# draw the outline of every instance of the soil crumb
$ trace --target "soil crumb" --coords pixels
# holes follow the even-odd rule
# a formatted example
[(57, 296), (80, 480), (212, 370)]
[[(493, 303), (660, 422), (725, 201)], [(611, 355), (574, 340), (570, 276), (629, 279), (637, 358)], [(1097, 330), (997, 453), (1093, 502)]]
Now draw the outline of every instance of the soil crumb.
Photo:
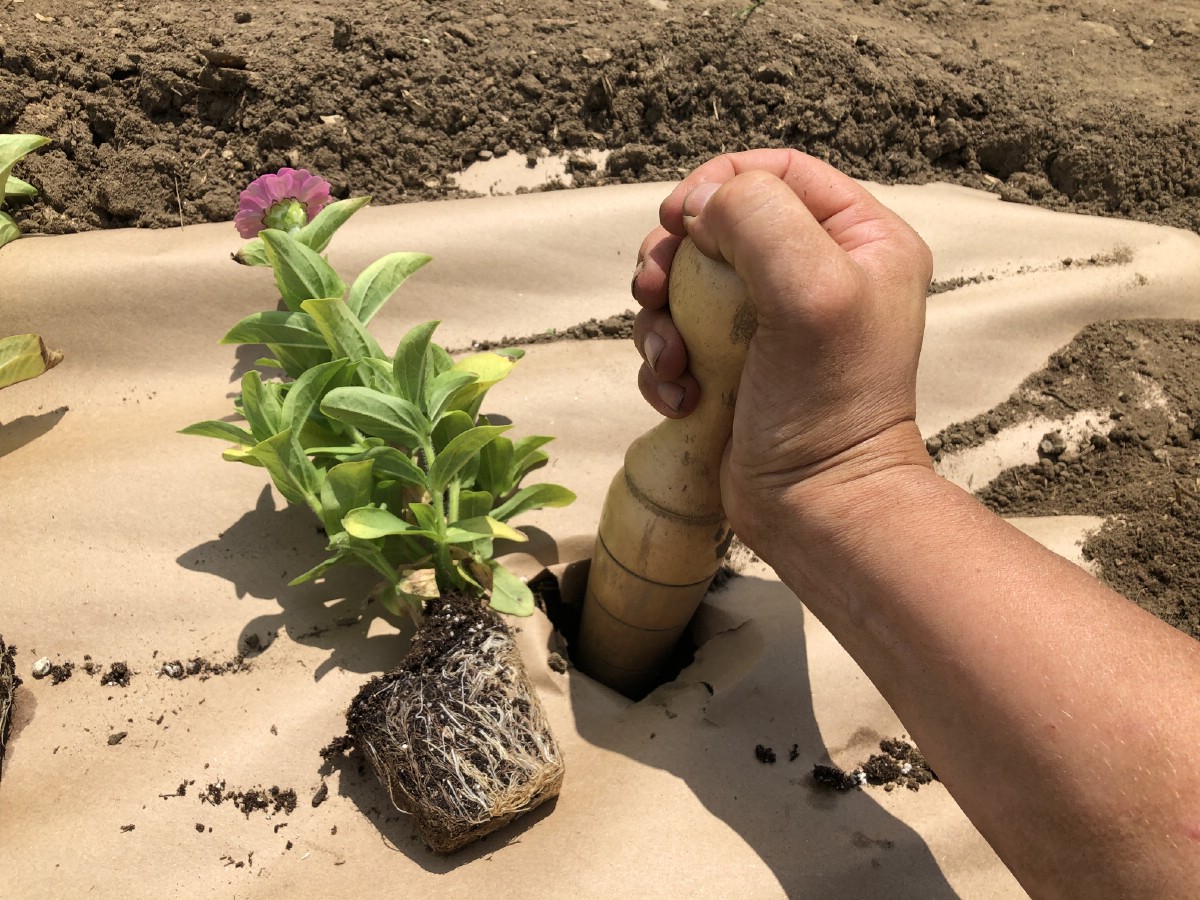
[(814, 782), (819, 786), (843, 792), (867, 785), (884, 787), (885, 791), (890, 791), (899, 785), (913, 791), (938, 779), (917, 747), (902, 739), (883, 739), (879, 743), (881, 754), (872, 754), (864, 763), (848, 771), (832, 764), (814, 764), (812, 775)]
[(163, 663), (158, 673), (160, 677), (166, 677), (176, 680), (182, 680), (189, 677), (196, 677), (203, 681), (211, 677), (248, 671), (252, 667), (244, 656), (239, 654), (224, 662), (214, 662), (202, 657), (194, 657), (186, 662), (176, 659)]
[(114, 686), (127, 687), (129, 686), (132, 673), (126, 663), (122, 662), (113, 662), (108, 671), (102, 676), (100, 684), (104, 686)]
[(297, 795), (294, 789), (275, 786), (268, 788), (252, 788), (248, 790), (240, 790), (228, 789), (224, 780), (206, 785), (199, 795), (200, 801), (215, 806), (228, 802), (232, 804), (248, 818), (252, 812), (265, 811), (272, 814), (289, 814), (295, 810), (297, 805)]

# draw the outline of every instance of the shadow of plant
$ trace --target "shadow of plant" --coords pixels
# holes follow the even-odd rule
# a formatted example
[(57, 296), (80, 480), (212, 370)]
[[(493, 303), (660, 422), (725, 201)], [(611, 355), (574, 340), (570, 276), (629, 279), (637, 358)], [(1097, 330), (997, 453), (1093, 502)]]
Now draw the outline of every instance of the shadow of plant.
[(0, 458), (36, 440), (53, 429), (69, 410), (69, 406), (62, 406), (47, 412), (22, 416), (6, 423), (0, 423)]
[[(378, 578), (367, 568), (337, 568), (318, 581), (290, 587), (287, 583), (325, 557), (326, 538), (310, 510), (285, 505), (277, 510), (271, 486), (264, 486), (255, 507), (213, 540), (202, 543), (180, 555), (176, 562), (185, 569), (215, 575), (230, 582), (239, 598), (249, 597), (276, 602), (278, 609), (257, 614), (243, 627), (235, 653), (258, 642), (266, 645), (282, 634), (299, 643), (328, 650), (328, 658), (313, 671), (317, 681), (335, 667), (370, 675), (395, 667), (407, 651), (414, 627), (408, 619), (391, 616), (371, 595)], [(399, 633), (370, 634), (372, 624), (378, 617), (399, 629)]]

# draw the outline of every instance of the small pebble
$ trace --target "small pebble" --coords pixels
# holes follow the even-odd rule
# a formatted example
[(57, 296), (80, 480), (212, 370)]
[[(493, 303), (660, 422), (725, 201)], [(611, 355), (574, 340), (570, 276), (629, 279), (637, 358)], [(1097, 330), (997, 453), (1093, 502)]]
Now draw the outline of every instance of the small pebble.
[(50, 659), (47, 657), (42, 657), (34, 662), (31, 669), (33, 677), (39, 679), (43, 678), (50, 674), (52, 666)]

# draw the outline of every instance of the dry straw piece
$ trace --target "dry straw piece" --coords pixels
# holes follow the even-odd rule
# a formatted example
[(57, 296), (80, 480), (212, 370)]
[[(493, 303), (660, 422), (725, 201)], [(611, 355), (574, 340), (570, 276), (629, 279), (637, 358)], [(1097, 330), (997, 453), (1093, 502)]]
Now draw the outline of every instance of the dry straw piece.
[(371, 762), (397, 810), (414, 815), (419, 835), (432, 850), (447, 855), (492, 832), (559, 793), (565, 768), (542, 705), (530, 685), (516, 644), (502, 620), (479, 601), (457, 594), (428, 600), (423, 623), (406, 658), (398, 668), (365, 684), (351, 704), (347, 718), (349, 733)]

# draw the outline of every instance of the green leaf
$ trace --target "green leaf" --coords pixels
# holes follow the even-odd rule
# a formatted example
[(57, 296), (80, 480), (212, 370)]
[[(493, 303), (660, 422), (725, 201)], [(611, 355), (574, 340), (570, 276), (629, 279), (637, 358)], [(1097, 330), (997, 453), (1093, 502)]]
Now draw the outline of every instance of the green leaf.
[(329, 548), (356, 558), (382, 574), (389, 583), (394, 583), (398, 581), (399, 575), (394, 567), (383, 554), (379, 547), (372, 542), (357, 539), (343, 531), (331, 536), (329, 542)]
[(309, 448), (334, 446), (347, 439), (344, 433), (346, 427), (316, 414), (302, 421), (299, 427), (298, 438), (301, 446), (311, 455), (313, 451)]
[(490, 607), (499, 613), (517, 616), (529, 616), (534, 612), (535, 600), (529, 587), (514, 574), (501, 564), (493, 560), (484, 560), (492, 570), (492, 589), (490, 599)]
[(37, 189), (32, 185), (20, 179), (10, 175), (5, 188), (5, 195), (9, 197), (32, 197), (37, 195)]
[(253, 448), (248, 448), (240, 446), (229, 448), (222, 452), (222, 458), (227, 461), (241, 462), (249, 465), (262, 468), (264, 465), (262, 461), (253, 455)]
[(0, 210), (0, 247), (22, 236), (19, 228), (11, 216)]
[(260, 442), (266, 441), (283, 430), (282, 417), (282, 402), (279, 396), (279, 384), (264, 384), (259, 373), (251, 370), (244, 375), (241, 382), (241, 410), (255, 439)]
[(451, 370), (439, 375), (430, 383), (426, 392), (426, 410), (431, 422), (437, 423), (465, 387), (473, 383), (477, 377), (474, 373)]
[(436, 534), (443, 521), (442, 516), (428, 503), (409, 503), (409, 509), (422, 530)]
[(477, 454), (479, 450), (498, 435), (509, 429), (511, 426), (488, 426), (475, 427), (457, 436), (438, 454), (429, 469), (429, 485), (431, 493), (437, 494), (445, 490), (462, 468)]
[(385, 355), (375, 340), (349, 311), (344, 301), (337, 297), (304, 300), (301, 309), (312, 317), (335, 357), (343, 356), (355, 361), (368, 357), (384, 359)]
[(506, 496), (516, 485), (511, 478), (514, 448), (513, 442), (508, 438), (501, 436), (483, 447), (480, 452), (476, 484), (496, 497)]
[(254, 361), (254, 366), (261, 368), (276, 368), (283, 369), (284, 365), (281, 360), (270, 357), (260, 357)]
[(454, 360), (444, 348), (436, 344), (431, 343), (425, 356), (426, 368), (423, 384), (428, 385), (437, 377), (453, 368)]
[(552, 437), (535, 435), (519, 439), (514, 443), (511, 476), (511, 485), (516, 486), (527, 473), (545, 464), (549, 458), (547, 454), (538, 449), (551, 441)]
[(221, 339), (221, 344), (265, 344), (274, 347), (298, 347), (327, 350), (326, 340), (312, 317), (304, 312), (267, 311), (253, 314), (242, 319)]
[(418, 405), (423, 404), (423, 387), (426, 370), (426, 357), (433, 332), (439, 326), (439, 321), (432, 321), (414, 327), (401, 339), (393, 359), (393, 376), (398, 393), (404, 398)]
[(180, 434), (210, 437), (253, 448), (257, 441), (251, 433), (232, 423), (214, 420), (207, 420), (186, 427), (180, 430)]
[(540, 483), (521, 489), (491, 513), (494, 518), (504, 521), (529, 510), (547, 507), (564, 507), (576, 499), (575, 493), (562, 486), (546, 483)]
[(306, 371), (290, 385), (281, 409), (281, 423), (296, 432), (300, 431), (329, 388), (342, 372), (349, 360), (343, 359), (336, 359)]
[(414, 526), (386, 510), (373, 507), (362, 507), (350, 511), (341, 519), (346, 531), (353, 537), (365, 540), (373, 540), (391, 535), (403, 535), (418, 531)]
[(270, 261), (266, 254), (265, 247), (261, 238), (256, 237), (244, 244), (239, 250), (232, 254), (232, 259), (239, 264), (249, 266), (270, 266)]
[(397, 393), (390, 361), (383, 359), (371, 357), (366, 357), (358, 361), (357, 374), (359, 381), (366, 387), (372, 388), (381, 392), (391, 394)]
[(332, 354), (324, 344), (324, 338), (322, 337), (322, 347), (303, 347), (268, 344), (268, 349), (275, 354), (286, 373), (294, 378), (298, 378), (305, 372), (331, 360)]
[(425, 472), (407, 456), (394, 447), (373, 448), (367, 452), (366, 457), (375, 461), (375, 475), (380, 478), (389, 478), (416, 487), (424, 489), (428, 486)]
[(516, 360), (497, 353), (485, 352), (468, 356), (454, 364), (453, 370), (459, 372), (469, 372), (477, 377), (469, 386), (461, 389), (454, 397), (451, 406), (458, 409), (468, 409), (472, 403), (483, 397), (490, 388), (507, 376), (515, 365)]
[(284, 430), (254, 447), (248, 454), (259, 460), (267, 470), (280, 493), (290, 502), (297, 505), (306, 504), (319, 514), (320, 504), (314, 492), (320, 479), (317, 471), (290, 430)]
[[(468, 556), (464, 561), (455, 563), (455, 571), (463, 581), (480, 591), (485, 590), (483, 586), (471, 571), (472, 566), (480, 565), (472, 556)], [(490, 572), (485, 566), (483, 571), (487, 571), (490, 581)]]
[(274, 271), (277, 288), (289, 310), (298, 311), (304, 300), (342, 297), (347, 288), (329, 264), (315, 251), (285, 232), (275, 229), (266, 229), (259, 234), (264, 243), (265, 253)]
[(368, 323), (382, 306), (408, 277), (431, 260), (431, 256), (419, 253), (401, 252), (386, 255), (369, 266), (355, 279), (346, 297), (346, 305), (362, 324)]
[[(493, 517), (485, 515), (468, 519), (464, 518), (449, 525), (447, 531), (447, 543), (461, 543), (486, 537), (504, 539), (516, 542), (523, 542), (528, 540), (527, 535), (507, 525)], [(458, 535), (470, 535), (464, 539)]]
[(414, 595), (401, 591), (393, 585), (385, 584), (376, 595), (379, 601), (390, 614), (398, 616), (407, 611), (405, 604), (411, 604)]
[(461, 490), (459, 496), (459, 516), (463, 519), (471, 519), (477, 517), (486, 516), (491, 512), (494, 501), (493, 495), (486, 491)]
[(406, 400), (364, 387), (338, 387), (327, 394), (321, 404), (321, 411), (329, 417), (361, 429), (368, 434), (401, 444), (409, 448), (420, 448), (427, 440), (431, 430), (430, 423), (415, 405)]
[(335, 232), (356, 212), (372, 200), (369, 196), (365, 196), (336, 201), (325, 206), (320, 213), (297, 232), (296, 239), (317, 253), (323, 252), (327, 247)]
[(0, 339), (0, 388), (39, 376), (62, 361), (62, 353), (47, 350), (41, 337), (36, 334), (19, 334)]
[(324, 560), (320, 563), (301, 575), (288, 582), (288, 587), (293, 587), (303, 583), (311, 581), (321, 576), (324, 572), (333, 567), (344, 562), (348, 554), (346, 551), (339, 551), (337, 554)]
[(7, 184), (10, 171), (13, 165), (23, 157), (34, 150), (49, 143), (49, 139), (35, 134), (8, 134), (0, 136), (0, 206), (4, 196), (8, 193)]
[(342, 520), (352, 510), (367, 506), (371, 501), (374, 461), (367, 459), (359, 461), (341, 463), (329, 469), (320, 490), (320, 497), (326, 531), (331, 534), (343, 530)]
[(475, 422), (464, 412), (455, 410), (443, 416), (434, 428), (432, 436), (432, 444), (436, 454), (446, 448), (453, 439), (475, 426)]

